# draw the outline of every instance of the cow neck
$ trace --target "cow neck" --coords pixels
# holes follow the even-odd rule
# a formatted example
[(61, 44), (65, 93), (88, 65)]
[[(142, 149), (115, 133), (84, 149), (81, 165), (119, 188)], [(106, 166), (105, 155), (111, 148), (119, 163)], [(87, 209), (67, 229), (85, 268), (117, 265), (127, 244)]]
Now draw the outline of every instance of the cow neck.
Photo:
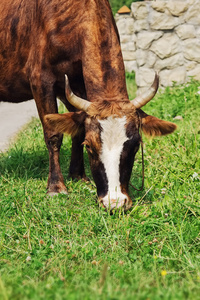
[[(85, 59), (86, 63), (87, 64), (83, 64), (83, 69), (84, 81), (87, 94), (87, 99), (91, 101), (112, 100), (128, 100), (128, 95), (126, 87), (125, 78), (125, 72), (123, 69), (119, 69), (119, 65), (117, 64), (116, 59), (111, 59), (107, 55), (107, 61), (105, 61), (105, 57), (101, 57), (97, 58), (91, 62), (91, 58)], [(121, 54), (119, 51), (119, 55)]]
[(100, 7), (97, 14), (90, 14), (86, 21), (88, 22), (83, 22), (82, 33), (83, 37), (82, 42), (82, 64), (84, 80), (87, 93), (87, 98), (91, 101), (95, 98), (96, 101), (104, 99), (114, 99), (127, 100), (128, 97), (125, 80), (125, 71), (119, 40), (118, 33), (113, 19), (110, 10), (102, 12)]

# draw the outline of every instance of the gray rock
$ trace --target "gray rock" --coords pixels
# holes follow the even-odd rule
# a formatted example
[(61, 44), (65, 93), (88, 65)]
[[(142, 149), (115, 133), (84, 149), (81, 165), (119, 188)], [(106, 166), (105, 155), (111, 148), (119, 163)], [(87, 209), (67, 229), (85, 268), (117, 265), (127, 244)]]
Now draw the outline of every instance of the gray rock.
[(144, 49), (144, 50), (149, 48), (152, 42), (160, 38), (163, 34), (163, 32), (161, 31), (152, 32), (148, 31), (143, 31), (139, 33), (138, 33), (137, 37), (136, 44), (138, 48)]
[(171, 15), (166, 14), (155, 11), (151, 11), (153, 12), (150, 15), (150, 28), (153, 30), (169, 30), (174, 28), (180, 24), (180, 22), (179, 18), (171, 16)]
[(158, 40), (153, 42), (153, 43), (150, 49), (151, 51), (155, 52), (156, 55), (162, 59), (167, 58), (173, 55), (174, 55), (180, 51), (180, 46), (179, 39), (176, 34), (172, 33), (166, 33)]

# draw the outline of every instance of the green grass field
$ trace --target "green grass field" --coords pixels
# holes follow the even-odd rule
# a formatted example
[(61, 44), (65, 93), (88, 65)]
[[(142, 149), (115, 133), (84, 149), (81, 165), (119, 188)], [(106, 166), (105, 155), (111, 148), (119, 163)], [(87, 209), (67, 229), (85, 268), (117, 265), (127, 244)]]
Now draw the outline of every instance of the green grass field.
[[(137, 299), (151, 300), (162, 299), (200, 299), (200, 207), (199, 203), (200, 193), (200, 124), (199, 120), (200, 108), (200, 83), (194, 81), (183, 87), (168, 88), (156, 96), (145, 108), (145, 112), (170, 121), (177, 116), (181, 116), (184, 120), (175, 120), (179, 129), (172, 135), (151, 140), (144, 139), (145, 161), (145, 186), (143, 192), (137, 192), (130, 187), (130, 194), (134, 200), (133, 207), (129, 212), (117, 211), (112, 215), (99, 208), (96, 202), (96, 193), (93, 181), (89, 183), (71, 181), (68, 176), (71, 143), (70, 138), (65, 137), (61, 153), (61, 164), (69, 194), (50, 198), (46, 194), (46, 186), (48, 174), (48, 154), (44, 143), (42, 130), (39, 120), (34, 120), (20, 134), (15, 144), (4, 154), (0, 154), (0, 299), (4, 300), (73, 299)], [(137, 186), (141, 186), (141, 152), (139, 150), (130, 182)], [(129, 73), (127, 80), (131, 100), (135, 90), (133, 78)], [(87, 176), (91, 177), (87, 156), (85, 152)]]

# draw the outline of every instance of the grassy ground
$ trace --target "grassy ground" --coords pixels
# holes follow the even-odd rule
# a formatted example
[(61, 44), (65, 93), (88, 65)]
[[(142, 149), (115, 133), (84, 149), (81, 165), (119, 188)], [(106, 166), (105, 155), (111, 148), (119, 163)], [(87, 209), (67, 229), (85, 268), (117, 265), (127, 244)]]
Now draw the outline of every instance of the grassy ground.
[[(96, 202), (96, 193), (93, 183), (73, 182), (67, 178), (71, 143), (69, 138), (65, 138), (61, 153), (61, 164), (69, 192), (68, 196), (61, 195), (53, 198), (48, 198), (45, 191), (48, 173), (48, 157), (39, 121), (35, 120), (21, 133), (18, 140), (8, 152), (0, 155), (0, 299), (57, 299), (151, 299), (200, 299), (200, 207), (199, 203), (200, 185), (200, 159), (199, 155), (200, 143), (200, 125), (199, 120), (200, 106), (198, 82), (193, 82), (184, 87), (170, 88), (155, 97), (146, 107), (145, 111), (163, 119), (171, 120), (179, 114), (184, 120), (177, 120), (178, 130), (172, 135), (148, 141), (144, 137), (145, 159), (145, 189), (141, 192), (134, 191), (131, 187), (131, 193), (134, 203), (133, 209), (126, 213), (120, 212), (110, 215), (99, 208)], [(131, 182), (139, 186), (141, 182), (141, 155), (139, 151), (134, 167)], [(134, 92), (133, 78), (129, 74), (127, 78), (131, 99)], [(91, 177), (87, 158), (85, 154), (87, 175)]]

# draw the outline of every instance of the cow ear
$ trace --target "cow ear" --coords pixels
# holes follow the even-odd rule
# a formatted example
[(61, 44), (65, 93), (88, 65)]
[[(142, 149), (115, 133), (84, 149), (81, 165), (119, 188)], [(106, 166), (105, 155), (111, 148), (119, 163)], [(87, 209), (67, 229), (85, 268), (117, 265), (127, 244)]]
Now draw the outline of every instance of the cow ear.
[(84, 121), (86, 117), (86, 113), (82, 112), (71, 112), (73, 113), (55, 114), (47, 114), (44, 119), (47, 127), (56, 132), (70, 134), (68, 135), (74, 136), (82, 129), (84, 125)]
[(150, 115), (148, 115), (141, 110), (138, 111), (140, 111), (139, 114), (141, 119), (141, 123), (142, 131), (143, 131), (145, 135), (153, 137), (158, 136), (166, 135), (172, 133), (178, 127), (174, 123), (162, 120)]

